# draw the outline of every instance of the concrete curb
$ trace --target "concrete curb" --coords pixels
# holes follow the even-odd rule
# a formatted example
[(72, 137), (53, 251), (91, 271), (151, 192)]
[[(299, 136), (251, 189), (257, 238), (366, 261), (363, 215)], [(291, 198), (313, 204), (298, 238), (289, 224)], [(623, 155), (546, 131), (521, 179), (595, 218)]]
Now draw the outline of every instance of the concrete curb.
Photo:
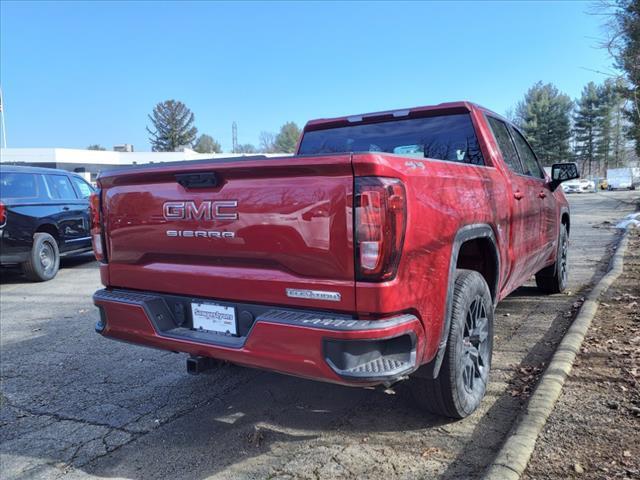
[(538, 437), (554, 407), (566, 379), (570, 373), (585, 336), (598, 309), (600, 297), (622, 273), (624, 256), (627, 247), (630, 228), (624, 234), (612, 259), (610, 270), (596, 285), (588, 295), (578, 314), (554, 354), (550, 363), (528, 403), (525, 410), (517, 421), (499, 452), (485, 473), (484, 480), (518, 480), (525, 470), (532, 454)]

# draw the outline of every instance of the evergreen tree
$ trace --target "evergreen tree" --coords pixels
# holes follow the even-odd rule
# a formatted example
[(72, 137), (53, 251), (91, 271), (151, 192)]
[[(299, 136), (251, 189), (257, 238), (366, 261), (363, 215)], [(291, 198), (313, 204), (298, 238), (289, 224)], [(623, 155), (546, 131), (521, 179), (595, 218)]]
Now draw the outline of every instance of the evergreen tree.
[(569, 160), (570, 156), (571, 122), (571, 113), (573, 106), (571, 99), (566, 95), (560, 92), (554, 85), (538, 82), (528, 90), (523, 101), (517, 105), (516, 110), (517, 124), (520, 125), (536, 153), (544, 165), (549, 165)]
[(293, 122), (286, 122), (281, 128), (279, 133), (276, 137), (274, 144), (275, 150), (282, 153), (294, 153), (297, 145), (298, 140), (301, 134), (299, 127)]
[(628, 81), (628, 87), (625, 92), (629, 105), (626, 112), (631, 124), (628, 131), (630, 139), (634, 141), (637, 155), (640, 156), (640, 0), (618, 0), (622, 7), (618, 16), (621, 34), (620, 40), (622, 45), (617, 57), (618, 64), (626, 73)]
[(146, 128), (148, 132), (151, 136), (149, 138), (153, 151), (175, 151), (182, 146), (191, 146), (196, 138), (197, 132), (197, 128), (193, 126), (194, 120), (194, 115), (182, 102), (173, 100), (168, 100), (157, 104), (149, 118), (153, 125), (154, 130)]
[(607, 169), (621, 166), (625, 163), (624, 112), (625, 100), (621, 93), (624, 91), (624, 84), (622, 80), (607, 79), (604, 84), (598, 87), (598, 94), (600, 102), (600, 107), (598, 124), (599, 136), (597, 151), (598, 159), (602, 168), (600, 172), (602, 175), (606, 174)]
[(591, 82), (583, 89), (581, 97), (577, 103), (577, 111), (574, 120), (574, 132), (576, 144), (576, 158), (581, 164), (581, 171), (584, 175), (591, 176), (595, 172), (598, 161), (597, 156), (601, 113), (601, 100), (598, 89), (594, 83)]
[(199, 153), (219, 153), (222, 151), (220, 143), (216, 141), (213, 137), (203, 134), (197, 139), (194, 146), (194, 150)]
[(625, 115), (630, 124), (627, 130), (628, 138), (635, 142), (636, 155), (640, 156), (640, 0), (613, 0), (604, 3), (605, 10), (610, 16), (607, 25), (609, 32), (609, 38), (605, 44), (615, 60), (615, 67), (624, 73), (624, 87), (621, 92), (627, 101)]

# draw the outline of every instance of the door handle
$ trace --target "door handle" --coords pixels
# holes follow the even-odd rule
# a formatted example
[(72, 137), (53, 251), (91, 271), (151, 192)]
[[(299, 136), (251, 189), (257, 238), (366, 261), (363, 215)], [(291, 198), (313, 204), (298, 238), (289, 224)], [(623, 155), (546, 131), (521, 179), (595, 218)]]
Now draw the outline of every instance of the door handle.
[(522, 192), (518, 191), (515, 192), (514, 193), (514, 198), (517, 200), (521, 200), (524, 196), (524, 195)]
[(64, 207), (63, 208), (64, 211), (69, 211), (70, 209), (70, 207), (66, 206)]
[(547, 194), (543, 191), (542, 191), (538, 194), (539, 198), (543, 199), (546, 198)]

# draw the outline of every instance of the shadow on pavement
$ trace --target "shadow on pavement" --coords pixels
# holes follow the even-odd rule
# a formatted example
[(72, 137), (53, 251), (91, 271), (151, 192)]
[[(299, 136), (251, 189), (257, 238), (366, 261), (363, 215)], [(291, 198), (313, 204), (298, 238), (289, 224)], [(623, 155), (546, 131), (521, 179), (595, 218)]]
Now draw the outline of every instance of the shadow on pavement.
[[(426, 414), (405, 396), (386, 394), (382, 391), (339, 386), (229, 365), (195, 377), (187, 375), (174, 354), (124, 345), (114, 351), (114, 343), (89, 332), (90, 325), (82, 328), (78, 337), (91, 338), (91, 342), (71, 341), (59, 347), (60, 330), (78, 329), (70, 319), (67, 326), (61, 325), (50, 331), (45, 327), (33, 338), (5, 345), (2, 355), (5, 359), (17, 359), (3, 365), (4, 393), (0, 426), (15, 423), (15, 429), (0, 429), (0, 451), (9, 461), (5, 466), (9, 476), (22, 467), (10, 464), (12, 459), (35, 459), (29, 473), (39, 472), (44, 478), (51, 473), (42, 469), (57, 464), (74, 466), (78, 473), (131, 479), (154, 478), (205, 478), (275, 449), (286, 449), (286, 443), (308, 442), (344, 430), (355, 433), (404, 433), (431, 429), (451, 422), (446, 419)], [(47, 365), (18, 361), (24, 353), (48, 351)], [(42, 422), (42, 429), (33, 428)]]
[[(61, 258), (60, 263), (60, 271), (66, 268), (87, 269), (96, 268), (97, 264), (94, 256), (92, 252), (87, 252), (85, 253)], [(7, 284), (29, 283), (33, 283), (26, 279), (22, 273), (20, 266), (15, 265), (0, 267), (0, 285)], [(55, 278), (49, 281), (54, 281), (57, 279)]]

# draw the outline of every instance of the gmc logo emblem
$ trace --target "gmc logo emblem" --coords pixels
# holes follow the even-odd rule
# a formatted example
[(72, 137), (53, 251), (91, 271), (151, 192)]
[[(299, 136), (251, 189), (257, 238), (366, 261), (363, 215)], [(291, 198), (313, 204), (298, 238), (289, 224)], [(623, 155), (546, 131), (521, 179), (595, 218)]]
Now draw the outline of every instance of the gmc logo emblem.
[(204, 221), (227, 220), (238, 220), (238, 213), (232, 210), (238, 207), (238, 200), (226, 200), (224, 201), (203, 201), (198, 205), (193, 201), (179, 201), (165, 202), (163, 205), (163, 215), (166, 220), (197, 220)]

